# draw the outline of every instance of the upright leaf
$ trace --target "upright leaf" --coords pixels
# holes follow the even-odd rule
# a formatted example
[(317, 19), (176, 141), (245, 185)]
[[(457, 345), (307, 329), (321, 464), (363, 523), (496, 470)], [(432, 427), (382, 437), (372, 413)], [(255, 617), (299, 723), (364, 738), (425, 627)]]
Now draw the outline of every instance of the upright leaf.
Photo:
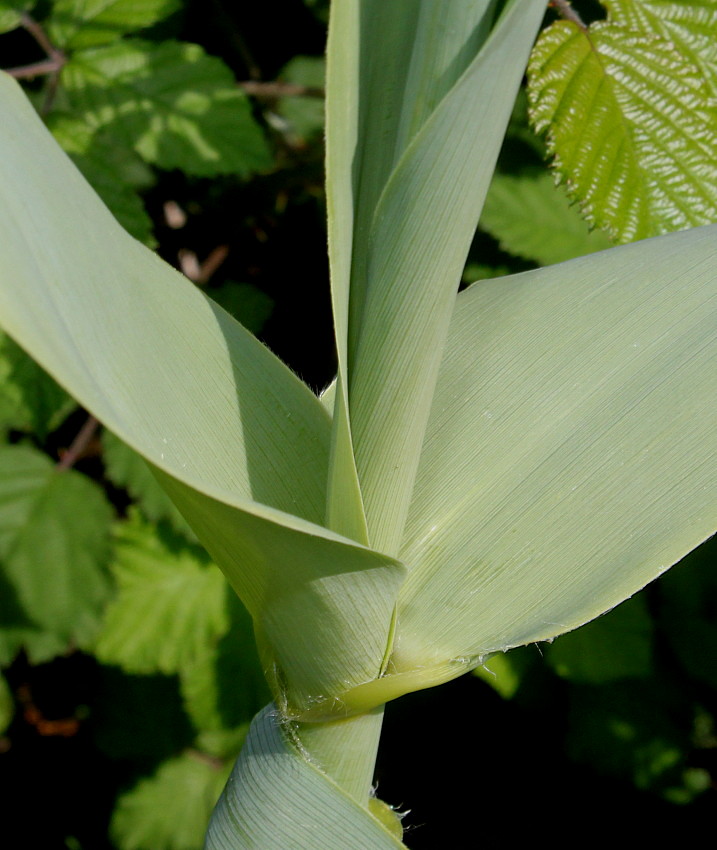
[[(510, 3), (486, 41), (486, 21), (492, 20), (493, 8), (481, 3), (472, 8), (426, 2), (404, 20), (385, 6), (366, 5), (364, 25), (378, 44), (387, 31), (404, 52), (417, 39), (406, 83), (408, 93), (422, 74), (435, 72), (434, 62), (445, 68), (440, 85), (424, 92), (425, 98), (406, 97), (406, 119), (397, 118), (387, 134), (361, 139), (363, 153), (356, 192), (360, 200), (354, 225), (347, 374), (351, 424), (357, 467), (372, 545), (391, 553), (398, 549), (441, 352), (457, 287), (522, 71), (521, 56), (526, 58), (543, 12), (543, 2)], [(367, 119), (366, 129), (388, 110), (377, 93), (378, 73), (369, 51), (365, 51), (361, 81), (368, 80), (359, 111), (376, 100), (379, 117)], [(474, 26), (430, 29), (446, 10)], [(376, 187), (373, 169), (384, 174), (384, 182)], [(393, 29), (385, 29), (384, 15), (391, 17)]]
[(256, 621), (271, 659), (283, 671), (292, 702), (299, 705), (376, 677), (385, 654), (395, 596), (405, 571), (396, 561), (351, 543), (317, 525), (323, 520), (330, 418), (318, 399), (245, 329), (119, 227), (59, 149), (13, 81), (0, 76), (0, 93), (4, 114), (0, 188), (0, 232), (4, 237), (0, 260), (0, 314), (5, 329), (109, 427), (150, 461), (217, 564), (221, 566)]

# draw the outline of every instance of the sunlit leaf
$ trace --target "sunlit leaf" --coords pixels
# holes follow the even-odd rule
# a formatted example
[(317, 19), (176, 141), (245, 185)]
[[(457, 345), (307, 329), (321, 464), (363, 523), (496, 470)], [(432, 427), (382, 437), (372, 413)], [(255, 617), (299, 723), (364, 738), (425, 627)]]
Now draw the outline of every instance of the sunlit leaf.
[(270, 166), (268, 147), (261, 131), (252, 116), (247, 97), (237, 87), (229, 69), (219, 60), (206, 54), (198, 45), (169, 41), (156, 45), (136, 39), (127, 40), (74, 54), (62, 70), (62, 81), (69, 107), (92, 127), (111, 127), (114, 136), (135, 149), (146, 161), (165, 169), (179, 168), (188, 173), (204, 176), (227, 173), (244, 174)]
[(319, 400), (252, 335), (188, 281), (131, 238), (116, 223), (57, 146), (13, 81), (0, 75), (0, 94), (3, 104), (0, 223), (0, 317), (6, 330), (109, 428), (152, 463), (163, 484), (250, 611), (261, 637), (267, 670), (279, 667), (294, 704), (305, 705), (376, 677), (386, 653), (395, 598), (406, 569), (395, 560), (359, 546), (323, 528), (331, 418)]
[[(522, 72), (521, 55), (526, 58), (544, 9), (541, 2), (509, 3), (492, 33), (495, 7), (485, 3), (424, 4), (420, 12), (406, 13), (406, 4), (361, 3), (360, 23), (368, 42), (383, 45), (381, 62), (366, 51), (359, 72), (358, 108), (372, 103), (356, 135), (357, 159), (347, 159), (351, 147), (347, 132), (329, 128), (328, 143), (332, 146), (332, 132), (339, 135), (334, 159), (329, 151), (328, 189), (334, 199), (329, 215), (354, 218), (353, 264), (350, 270), (340, 265), (345, 260), (333, 257), (332, 282), (341, 374), (348, 377), (347, 387), (351, 432), (371, 544), (390, 553), (398, 548), (441, 353), (459, 280)], [(355, 184), (332, 187), (333, 175), (341, 167)], [(346, 222), (333, 223), (337, 245)], [(357, 83), (346, 70), (348, 87)]]
[(181, 6), (179, 0), (54, 0), (49, 29), (49, 34), (57, 46), (64, 49), (74, 49), (85, 48), (113, 42), (126, 33), (141, 29), (167, 17)]
[(459, 296), (437, 390), (401, 555), (412, 568), (400, 594), (395, 661), (398, 669), (425, 668), (427, 659), (474, 658), (507, 647), (550, 638), (588, 621), (634, 593), (713, 533), (717, 506), (717, 410), (712, 402), (717, 390), (717, 247), (715, 226), (610, 250), (509, 278), (480, 282)]
[(570, 21), (558, 21), (542, 33), (529, 63), (529, 88), (533, 124), (539, 132), (548, 129), (548, 146), (555, 159), (555, 166), (572, 197), (578, 200), (587, 218), (611, 233), (617, 241), (629, 241), (717, 220), (717, 114), (715, 94), (698, 68), (670, 41), (661, 38), (653, 32), (635, 31), (611, 22), (597, 22), (586, 31)]
[(620, 0), (602, 0), (603, 5), (608, 9), (610, 19), (635, 31), (654, 32), (673, 44), (711, 83), (713, 91), (717, 92), (717, 42), (715, 35), (717, 24), (717, 7), (712, 0)]

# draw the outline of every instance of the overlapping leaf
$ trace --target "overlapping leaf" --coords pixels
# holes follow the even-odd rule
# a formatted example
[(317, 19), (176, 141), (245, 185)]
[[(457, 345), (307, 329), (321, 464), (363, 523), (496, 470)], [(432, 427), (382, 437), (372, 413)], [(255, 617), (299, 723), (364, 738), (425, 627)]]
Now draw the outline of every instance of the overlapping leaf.
[[(350, 45), (350, 32), (358, 26), (366, 42), (382, 46), (381, 59), (368, 51), (351, 63), (329, 48), (328, 179), (334, 309), (340, 361), (340, 406), (350, 408), (350, 427), (371, 544), (391, 553), (398, 546), (443, 342), (462, 269), (522, 71), (520, 56), (526, 57), (543, 11), (543, 3), (511, 4), (485, 45), (495, 11), (492, 3), (423, 4), (419, 11), (402, 3), (346, 5), (334, 30)], [(349, 105), (332, 106), (332, 79), (336, 86), (336, 98), (348, 95)], [(336, 127), (348, 109), (354, 111), (345, 130)], [(334, 417), (337, 435), (347, 415), (345, 409)], [(343, 446), (333, 454), (340, 459), (350, 450)], [(351, 268), (345, 261), (351, 251)]]
[(5, 329), (114, 432), (153, 463), (172, 496), (250, 610), (270, 654), (266, 664), (279, 663), (294, 702), (299, 704), (375, 677), (385, 654), (394, 600), (405, 570), (399, 563), (346, 541), (323, 529), (330, 418), (317, 398), (249, 333), (187, 281), (123, 232), (57, 147), (15, 84), (7, 76), (0, 79), (4, 115), (1, 192), (0, 313)]
[[(533, 122), (538, 132), (549, 128), (548, 143), (558, 172), (573, 197), (579, 200), (588, 220), (607, 230), (619, 241), (629, 241), (717, 220), (717, 91), (690, 57), (705, 44), (704, 60), (712, 53), (713, 45), (691, 39), (691, 51), (680, 51), (680, 42), (664, 39), (652, 29), (632, 29), (612, 21), (594, 23), (587, 31), (570, 21), (559, 21), (543, 32), (529, 63), (529, 86)], [(613, 4), (631, 25), (646, 22), (636, 9), (648, 3)], [(690, 11), (702, 4), (683, 4), (688, 28)], [(695, 28), (706, 25), (694, 17)], [(627, 6), (634, 7), (633, 13), (625, 12)]]
[(401, 556), (413, 566), (399, 599), (399, 631), (394, 661), (398, 669), (415, 669), (430, 659), (473, 658), (523, 643), (546, 639), (576, 627), (623, 601), (714, 532), (717, 503), (717, 414), (713, 402), (717, 387), (717, 227), (706, 227), (604, 252), (524, 274), (476, 284), (459, 296), (437, 389)]
[[(317, 850), (335, 850), (338, 846), (345, 850), (392, 850), (405, 846), (315, 766), (297, 755), (285, 738), (275, 711), (270, 706), (257, 716), (251, 727), (249, 736), (211, 820), (206, 843), (207, 850), (232, 850), (240, 846), (302, 848)], [(274, 804), (277, 799), (281, 799), (281, 806)]]

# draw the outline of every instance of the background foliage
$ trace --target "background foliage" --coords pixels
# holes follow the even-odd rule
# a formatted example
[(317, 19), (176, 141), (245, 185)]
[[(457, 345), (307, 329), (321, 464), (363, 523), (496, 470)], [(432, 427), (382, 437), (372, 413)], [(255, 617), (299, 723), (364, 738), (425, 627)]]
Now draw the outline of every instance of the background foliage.
[[(253, 715), (268, 699), (246, 614), (138, 456), (84, 413), (6, 337), (0, 337), (0, 723), (0, 773), (4, 781), (6, 810), (30, 843), (49, 848), (115, 848), (119, 850), (199, 850), (207, 819)], [(60, 143), (127, 229), (172, 262), (256, 333), (318, 392), (335, 373), (328, 290), (322, 189), (323, 51), (328, 3), (321, 0), (276, 0), (250, 10), (222, 0), (210, 4), (178, 0), (63, 0), (0, 4), (0, 65), (20, 69), (28, 90)], [(717, 687), (714, 544), (708, 542), (652, 587), (609, 614), (549, 646), (525, 648), (491, 659), (485, 669), (434, 691), (415, 693), (389, 705), (377, 776), (382, 798), (411, 813), (406, 816), (408, 847), (435, 847), (453, 830), (456, 840), (502, 835), (507, 809), (523, 813), (510, 834), (567, 834), (575, 817), (609, 829), (628, 812), (656, 832), (705, 818), (715, 802)], [(601, 218), (596, 200), (572, 193), (608, 232), (590, 228), (548, 172), (544, 143), (528, 128), (528, 93), (521, 94), (463, 278), (468, 282), (579, 256), (623, 240), (698, 221), (670, 219), (665, 202), (618, 223)], [(714, 220), (710, 175), (695, 182), (700, 220)], [(530, 94), (537, 126), (542, 128), (541, 76), (534, 66)], [(466, 782), (443, 798), (443, 775), (467, 770)], [(549, 63), (551, 40), (565, 37), (562, 25), (545, 35), (538, 57)], [(587, 22), (606, 15), (596, 3), (575, 3)], [(649, 1), (645, 20), (617, 21), (629, 29), (650, 24)], [(561, 157), (559, 130), (547, 143)], [(618, 18), (625, 4), (610, 2), (608, 10)]]

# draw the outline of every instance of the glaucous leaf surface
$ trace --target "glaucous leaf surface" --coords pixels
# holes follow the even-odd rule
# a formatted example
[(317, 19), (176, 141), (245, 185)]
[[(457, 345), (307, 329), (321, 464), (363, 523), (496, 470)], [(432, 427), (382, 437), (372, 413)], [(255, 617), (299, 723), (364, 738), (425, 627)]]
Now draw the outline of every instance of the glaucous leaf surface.
[(5, 330), (118, 436), (149, 460), (216, 563), (223, 569), (257, 623), (267, 651), (285, 675), (292, 702), (300, 704), (377, 676), (385, 655), (395, 597), (405, 571), (401, 564), (337, 536), (320, 525), (324, 518), (330, 418), (320, 401), (248, 331), (119, 227), (55, 143), (12, 79), (0, 76), (0, 95), (4, 113), (0, 189), (0, 232), (4, 237), (0, 260), (0, 313)]
[(212, 817), (207, 835), (206, 850), (233, 850), (241, 846), (301, 848), (316, 850), (367, 850), (394, 850), (405, 846), (388, 831), (365, 809), (348, 796), (312, 763), (300, 757), (282, 731), (277, 712), (269, 705), (253, 721), (248, 738)]
[[(341, 133), (332, 157), (332, 111), (329, 103), (328, 192), (333, 193), (332, 170), (343, 170), (329, 215), (348, 214), (354, 225), (351, 267), (331, 268), (338, 347), (347, 351), (340, 368), (350, 411), (350, 426), (370, 544), (391, 554), (399, 544), (441, 351), (462, 269), (522, 72), (521, 55), (526, 58), (543, 12), (543, 3), (511, 3), (486, 41), (495, 13), (494, 4), (423, 4), (419, 13), (406, 14), (405, 4), (361, 4), (357, 21), (368, 43), (382, 45), (380, 57), (368, 50), (353, 71), (359, 78), (356, 100), (360, 129), (354, 135), (361, 159), (351, 165), (353, 147)], [(441, 69), (440, 81), (430, 88), (420, 82)], [(347, 71), (342, 83), (352, 92), (357, 86)], [(345, 237), (334, 247), (347, 249), (352, 243)], [(383, 55), (397, 67), (384, 68)], [(395, 85), (383, 85), (388, 72)]]
[(399, 670), (425, 666), (429, 657), (476, 659), (498, 650), (549, 638), (581, 625), (633, 594), (714, 532), (717, 497), (717, 413), (713, 401), (717, 388), (717, 228), (711, 226), (627, 246), (507, 278), (480, 282), (459, 295), (435, 397), (401, 556), (411, 567), (398, 604), (399, 631), (393, 661)]

